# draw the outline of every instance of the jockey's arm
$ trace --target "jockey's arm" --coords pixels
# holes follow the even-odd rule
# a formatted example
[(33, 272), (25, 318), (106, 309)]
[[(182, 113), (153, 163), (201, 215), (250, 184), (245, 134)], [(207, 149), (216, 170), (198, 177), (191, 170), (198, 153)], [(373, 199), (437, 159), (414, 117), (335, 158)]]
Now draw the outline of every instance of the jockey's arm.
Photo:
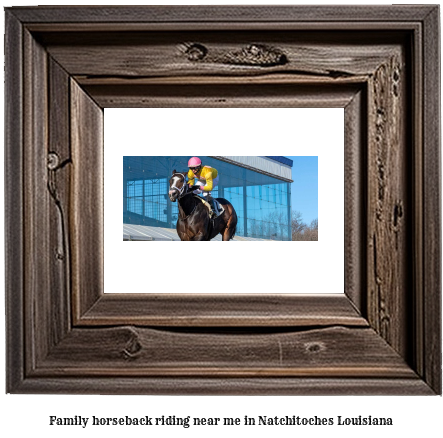
[(212, 191), (213, 187), (213, 177), (212, 170), (210, 170), (205, 174), (206, 184), (205, 186), (200, 189), (203, 191), (208, 192)]
[(187, 176), (188, 176), (188, 185), (192, 186), (193, 184), (194, 186), (194, 182), (195, 178), (194, 174), (190, 169)]

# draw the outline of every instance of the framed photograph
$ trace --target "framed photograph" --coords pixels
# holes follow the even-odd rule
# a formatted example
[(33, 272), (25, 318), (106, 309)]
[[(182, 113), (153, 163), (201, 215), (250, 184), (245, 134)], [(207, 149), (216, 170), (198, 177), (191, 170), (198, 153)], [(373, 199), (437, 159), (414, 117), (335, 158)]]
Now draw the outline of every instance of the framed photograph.
[[(283, 7), (152, 6), (148, 7), (17, 7), (6, 8), (5, 135), (5, 202), (7, 337), (7, 393), (185, 394), (441, 394), (440, 67), (438, 6), (295, 6)], [(244, 293), (239, 280), (231, 281), (225, 265), (219, 267), (227, 293), (179, 293), (190, 285), (174, 275), (159, 282), (175, 293), (159, 293), (157, 272), (147, 263), (142, 293), (106, 293), (104, 235), (104, 164), (106, 149), (103, 132), (106, 108), (225, 108), (342, 108), (344, 112), (344, 196), (343, 283), (330, 280), (324, 293)], [(294, 272), (269, 270), (269, 277), (288, 276)], [(265, 256), (256, 269), (266, 273)], [(175, 260), (186, 260), (179, 250)]]
[[(105, 252), (104, 265), (105, 293), (126, 292), (146, 293), (146, 264), (157, 273), (149, 279), (150, 291), (153, 286), (158, 293), (208, 293), (206, 282), (210, 281), (210, 294), (226, 294), (227, 286), (221, 278), (229, 278), (229, 284), (236, 284), (236, 293), (261, 294), (334, 293), (324, 288), (323, 280), (326, 275), (336, 290), (344, 291), (344, 192), (343, 188), (344, 162), (344, 109), (338, 108), (106, 108), (104, 112), (104, 240)], [(237, 219), (233, 241), (240, 244), (235, 250), (229, 245), (217, 245), (207, 257), (194, 257), (199, 251), (183, 248), (186, 260), (181, 257), (170, 263), (171, 247), (167, 242), (180, 241), (176, 228), (179, 213), (178, 202), (169, 198), (173, 170), (185, 172), (189, 180), (188, 163), (193, 155), (183, 156), (191, 149), (205, 164), (216, 170), (219, 180), (212, 193), (213, 197), (227, 200), (234, 207)], [(200, 194), (188, 201), (193, 191), (186, 190), (181, 197), (198, 218), (209, 214)], [(178, 287), (174, 281), (163, 281), (171, 276), (178, 279), (195, 277), (201, 280), (194, 286), (185, 279), (186, 287)], [(280, 151), (295, 154), (289, 157), (265, 156), (271, 144), (278, 145)], [(194, 126), (198, 120), (198, 135), (188, 135), (189, 128)], [(226, 153), (230, 156), (206, 156), (204, 152)], [(324, 218), (318, 240), (318, 214)], [(212, 220), (218, 226), (224, 223), (224, 216)], [(211, 237), (213, 242), (222, 241), (222, 234)], [(318, 266), (322, 266), (323, 276), (317, 276)], [(323, 130), (315, 129), (321, 118)], [(123, 241), (121, 236), (123, 204)], [(199, 229), (212, 226), (209, 221)], [(278, 285), (272, 272), (278, 273)], [(189, 216), (183, 223), (193, 222)], [(173, 155), (163, 156), (164, 150)], [(257, 269), (265, 264), (267, 269)], [(284, 274), (293, 271), (293, 275)]]

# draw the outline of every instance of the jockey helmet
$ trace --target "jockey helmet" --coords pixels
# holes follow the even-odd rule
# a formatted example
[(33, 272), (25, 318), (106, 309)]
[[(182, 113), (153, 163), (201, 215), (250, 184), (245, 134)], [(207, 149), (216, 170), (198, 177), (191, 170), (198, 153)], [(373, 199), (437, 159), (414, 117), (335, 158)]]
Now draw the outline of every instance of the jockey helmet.
[(201, 166), (202, 162), (201, 161), (198, 157), (192, 157), (188, 162), (188, 167), (192, 168)]

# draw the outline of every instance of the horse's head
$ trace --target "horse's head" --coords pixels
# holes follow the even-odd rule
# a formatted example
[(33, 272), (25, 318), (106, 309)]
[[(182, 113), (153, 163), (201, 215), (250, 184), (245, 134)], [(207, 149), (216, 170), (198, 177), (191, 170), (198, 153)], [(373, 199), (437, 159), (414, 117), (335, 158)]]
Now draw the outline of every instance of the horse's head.
[(174, 202), (184, 193), (186, 193), (187, 189), (186, 178), (186, 173), (177, 173), (174, 169), (172, 176), (169, 181), (169, 190), (168, 195), (171, 201)]

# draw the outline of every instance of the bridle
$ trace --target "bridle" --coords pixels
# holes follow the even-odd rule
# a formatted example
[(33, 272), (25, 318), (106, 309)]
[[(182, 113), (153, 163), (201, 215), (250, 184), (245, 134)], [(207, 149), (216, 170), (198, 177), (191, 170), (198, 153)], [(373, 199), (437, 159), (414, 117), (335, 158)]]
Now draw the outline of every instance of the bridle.
[[(183, 177), (183, 186), (180, 188), (176, 187), (175, 185), (177, 181), (174, 182), (174, 185), (170, 186), (170, 189), (174, 189), (178, 191), (179, 193), (179, 195), (177, 199), (179, 199), (188, 193), (188, 188), (187, 190), (188, 185), (186, 183), (186, 178), (185, 174), (181, 173), (175, 173), (171, 176), (179, 175)], [(186, 191), (185, 189), (186, 187)]]
[[(171, 176), (179, 175), (183, 177), (183, 186), (180, 188), (175, 185), (176, 182), (174, 182), (174, 185), (170, 186), (171, 191), (173, 189), (178, 190), (179, 194), (177, 198), (177, 201), (184, 197), (184, 196), (189, 195), (193, 193), (193, 191), (189, 191), (188, 183), (187, 185), (186, 182), (186, 175), (183, 173), (175, 173)], [(186, 216), (183, 214), (182, 216), (182, 211), (179, 213), (182, 220), (186, 220), (188, 217), (192, 215), (197, 207), (196, 203), (191, 213)]]

